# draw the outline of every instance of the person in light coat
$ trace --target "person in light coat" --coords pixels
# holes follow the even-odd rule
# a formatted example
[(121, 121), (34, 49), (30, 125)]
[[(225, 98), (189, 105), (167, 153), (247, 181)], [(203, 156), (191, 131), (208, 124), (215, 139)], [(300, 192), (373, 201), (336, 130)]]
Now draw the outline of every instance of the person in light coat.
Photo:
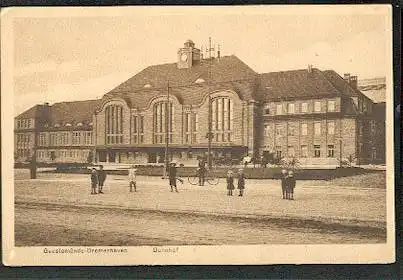
[(135, 193), (136, 191), (136, 174), (137, 170), (133, 164), (129, 169), (128, 176), (129, 182), (130, 192), (133, 192), (133, 188)]

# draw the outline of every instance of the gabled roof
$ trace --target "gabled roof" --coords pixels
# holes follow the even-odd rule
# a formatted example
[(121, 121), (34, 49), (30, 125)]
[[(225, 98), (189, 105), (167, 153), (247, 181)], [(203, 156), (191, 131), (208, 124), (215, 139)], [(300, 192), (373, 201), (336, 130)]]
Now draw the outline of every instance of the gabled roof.
[(267, 100), (286, 98), (298, 98), (332, 96), (340, 96), (340, 93), (326, 77), (323, 72), (313, 67), (310, 73), (305, 69), (275, 72), (261, 74), (261, 90), (264, 92), (266, 101)]
[(38, 109), (40, 105), (36, 105), (18, 115), (16, 118), (17, 119), (24, 119), (35, 118), (37, 114)]
[(363, 95), (358, 89), (353, 87), (338, 74), (335, 71), (331, 70), (327, 70), (322, 72), (324, 73), (324, 74), (337, 90), (343, 94), (349, 96), (354, 97)]
[[(144, 85), (151, 84), (154, 89), (166, 88), (169, 80), (170, 86), (175, 87), (193, 84), (198, 78), (201, 78), (207, 82), (214, 83), (249, 79), (257, 77), (257, 73), (235, 56), (231, 56), (225, 56), (220, 58), (216, 58), (211, 60), (207, 59), (196, 62), (190, 69), (178, 69), (177, 64), (173, 63), (150, 66), (146, 68), (111, 91), (107, 94), (116, 93), (121, 93), (133, 91), (139, 89), (144, 89)], [(211, 80), (209, 79), (210, 75), (210, 67), (211, 69)]]
[(99, 100), (87, 100), (83, 101), (63, 102), (53, 104), (50, 108), (51, 108), (50, 112), (51, 116), (52, 124), (61, 123), (59, 124), (68, 123), (74, 124), (78, 122), (88, 123), (92, 121), (92, 116), (98, 103), (101, 101)]

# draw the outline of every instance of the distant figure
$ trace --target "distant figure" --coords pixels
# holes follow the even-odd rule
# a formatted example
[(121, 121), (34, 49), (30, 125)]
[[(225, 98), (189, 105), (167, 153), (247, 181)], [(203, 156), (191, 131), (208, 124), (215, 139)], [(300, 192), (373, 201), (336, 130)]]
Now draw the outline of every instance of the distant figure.
[(282, 173), (281, 176), (281, 183), (282, 191), (283, 199), (286, 199), (286, 180), (288, 173), (287, 175), (287, 170), (283, 169), (281, 172)]
[(171, 162), (170, 164), (169, 171), (169, 183), (171, 190), (171, 192), (173, 192), (173, 188), (175, 188), (175, 190), (178, 194), (178, 191), (176, 181), (177, 178), (176, 177), (177, 171), (176, 167), (176, 163), (175, 162)]
[(232, 170), (229, 170), (227, 173), (227, 179), (226, 177), (227, 184), (228, 196), (232, 196), (233, 194), (233, 190), (235, 189), (234, 185), (234, 181), (233, 174)]
[(103, 169), (103, 165), (100, 165), (100, 169), (98, 171), (98, 193), (103, 194), (103, 189), (104, 183), (106, 179), (107, 173), (106, 175), (106, 171)]
[(296, 185), (296, 180), (293, 174), (293, 171), (290, 170), (288, 173), (288, 176), (286, 178), (286, 189), (287, 187), (286, 194), (287, 199), (293, 200), (294, 199), (293, 197), (294, 189)]
[(198, 172), (199, 182), (199, 186), (204, 186), (206, 171), (206, 160), (205, 162), (204, 158), (200, 157), (199, 159), (198, 166)]
[(262, 168), (266, 168), (268, 163), (267, 158), (263, 156), (261, 158), (261, 166)]
[(239, 195), (239, 196), (243, 196), (244, 191), (245, 187), (245, 176), (243, 170), (244, 169), (239, 169), (238, 183)]
[(91, 194), (97, 194), (98, 175), (96, 170), (97, 169), (93, 168), (91, 174)]
[(246, 168), (247, 166), (251, 161), (252, 160), (250, 156), (249, 155), (249, 154), (243, 158), (244, 167)]
[(137, 170), (133, 164), (129, 169), (128, 171), (128, 175), (129, 181), (130, 192), (134, 191), (133, 190), (133, 188), (135, 193), (136, 191), (136, 174)]

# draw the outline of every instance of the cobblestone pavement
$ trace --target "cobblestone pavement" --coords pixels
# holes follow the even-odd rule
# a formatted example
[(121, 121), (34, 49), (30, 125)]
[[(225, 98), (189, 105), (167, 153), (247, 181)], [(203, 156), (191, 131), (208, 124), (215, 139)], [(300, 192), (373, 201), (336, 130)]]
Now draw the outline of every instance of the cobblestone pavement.
[(218, 185), (201, 187), (188, 184), (179, 185), (179, 193), (171, 193), (166, 180), (154, 177), (138, 177), (138, 192), (131, 194), (124, 176), (108, 176), (104, 189), (105, 194), (90, 195), (89, 179), (87, 175), (72, 175), (40, 173), (37, 180), (29, 180), (25, 173), (16, 175), (15, 188), (16, 212), (16, 245), (131, 245), (182, 244), (249, 244), (272, 243), (376, 243), (385, 241), (386, 199), (386, 190), (378, 188), (341, 187), (313, 185), (308, 181), (298, 181), (295, 201), (281, 200), (281, 191), (278, 180), (248, 180), (244, 197), (227, 197), (223, 179)]

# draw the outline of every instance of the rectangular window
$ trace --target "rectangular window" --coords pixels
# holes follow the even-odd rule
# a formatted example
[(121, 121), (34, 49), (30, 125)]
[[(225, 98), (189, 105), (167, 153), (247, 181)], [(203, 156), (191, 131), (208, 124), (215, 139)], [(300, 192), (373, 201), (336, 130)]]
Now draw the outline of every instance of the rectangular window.
[(282, 153), (281, 146), (276, 146), (276, 157), (278, 158), (282, 158)]
[(327, 104), (327, 108), (329, 112), (334, 112), (335, 110), (335, 101), (333, 100), (328, 100)]
[(320, 157), (321, 155), (320, 149), (320, 145), (314, 145), (314, 157)]
[(314, 134), (317, 135), (321, 135), (321, 122), (315, 122), (314, 125)]
[(295, 112), (295, 105), (293, 103), (289, 103), (288, 106), (288, 113), (290, 114), (294, 114)]
[(306, 157), (304, 158), (308, 157), (308, 149), (306, 145), (301, 145), (301, 157)]
[(328, 145), (328, 152), (327, 156), (331, 158), (335, 157), (334, 156), (334, 145)]
[(329, 121), (327, 124), (327, 131), (329, 135), (334, 135), (335, 129), (335, 122), (333, 121)]
[(69, 136), (68, 132), (62, 132), (61, 135), (61, 145), (68, 145), (69, 143)]
[(84, 132), (84, 144), (87, 145), (92, 145), (92, 132)]
[(276, 107), (276, 113), (277, 115), (281, 115), (282, 113), (282, 109), (283, 105), (281, 104), (277, 104)]
[(317, 112), (321, 112), (321, 101), (315, 101), (314, 104), (314, 111)]
[(81, 132), (73, 132), (72, 135), (72, 145), (80, 145), (81, 143), (80, 138), (81, 140)]
[(136, 134), (138, 133), (138, 120), (137, 116), (134, 116), (133, 119), (133, 133), (137, 133)]
[(306, 136), (307, 134), (308, 128), (306, 123), (302, 123), (304, 124), (301, 124), (301, 135)]
[(302, 104), (301, 102), (301, 113), (307, 113), (308, 111), (308, 103), (307, 102), (303, 102)]
[(46, 133), (40, 133), (39, 136), (39, 145), (42, 146), (46, 146), (47, 144), (47, 137)]
[(295, 136), (297, 134), (296, 129), (296, 127), (294, 125), (288, 124), (288, 136)]
[(269, 125), (264, 125), (264, 134), (265, 136), (269, 136), (270, 134), (270, 129)]
[(288, 157), (294, 157), (295, 155), (294, 147), (292, 146), (288, 146)]
[(276, 124), (276, 135), (278, 136), (282, 136), (283, 134), (283, 125), (279, 124)]

